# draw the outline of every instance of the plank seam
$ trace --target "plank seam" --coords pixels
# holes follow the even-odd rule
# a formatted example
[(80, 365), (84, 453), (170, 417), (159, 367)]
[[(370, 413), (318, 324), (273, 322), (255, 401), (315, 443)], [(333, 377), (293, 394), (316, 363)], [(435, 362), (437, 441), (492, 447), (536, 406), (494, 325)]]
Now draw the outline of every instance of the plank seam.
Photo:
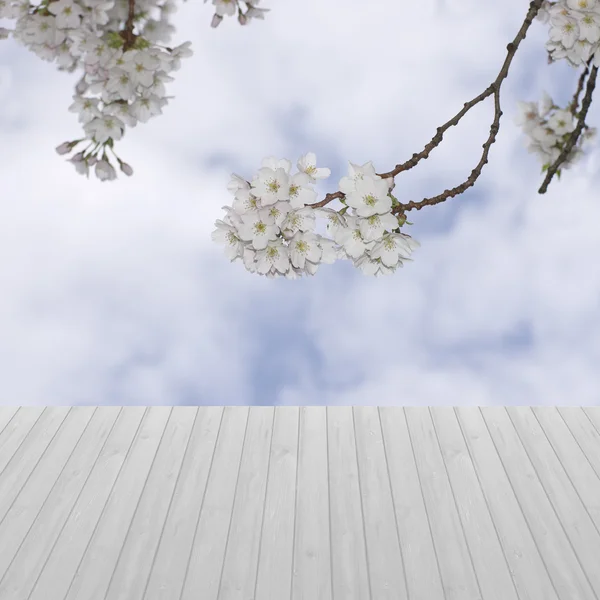
[[(561, 412), (557, 409), (561, 417), (567, 426), (579, 447), (586, 458), (592, 469), (600, 481), (600, 475), (597, 471), (584, 450), (579, 443), (579, 441), (568, 425)], [(594, 429), (598, 430), (593, 422), (585, 410), (580, 407), (583, 413), (590, 423)]]
[(558, 599), (562, 598), (561, 597), (550, 574), (548, 567), (540, 550), (536, 539), (531, 528), (529, 521), (526, 516), (519, 499), (517, 496), (507, 470), (497, 448), (486, 420), (484, 416), (481, 407), (478, 407), (488, 433), (490, 439), (493, 445), (504, 471), (518, 506), (527, 526), (536, 549), (545, 568), (552, 586)]
[(96, 532), (112, 496), (117, 482), (124, 467), (127, 462), (133, 447), (138, 438), (138, 434), (147, 414), (149, 410), (147, 406), (133, 437), (124, 460), (114, 481), (108, 496), (95, 526), (83, 552), (65, 595), (64, 599), (66, 600), (74, 582), (91, 543), (94, 538)]
[[(389, 467), (389, 462), (387, 456), (387, 451), (384, 430), (381, 417), (380, 407), (378, 405), (377, 409), (380, 429), (381, 429), (382, 443), (387, 475), (390, 488), (390, 492), (396, 527), (398, 543), (401, 557), (407, 600), (410, 600), (410, 593), (407, 581), (406, 569), (403, 554), (397, 517), (396, 505), (394, 497), (392, 482)], [(364, 528), (364, 513), (363, 515), (363, 529), (365, 536), (365, 548), (366, 546), (366, 532)], [(357, 455), (357, 466), (358, 464), (358, 453)], [(369, 579), (369, 587), (370, 585), (370, 577)], [(356, 435), (356, 429), (355, 431), (355, 437)]]
[(266, 500), (269, 480), (272, 451), (272, 447), (275, 428), (275, 418), (278, 413), (277, 407), (274, 407), (269, 450), (266, 480), (265, 487), (265, 493), (263, 499), (263, 508), (261, 520), (261, 524), (259, 538), (259, 542), (256, 569), (255, 585), (254, 586), (253, 598), (256, 598), (261, 552), (264, 526), (264, 520), (266, 509)]
[(47, 407), (44, 407), (37, 419), (33, 423), (26, 434), (17, 447), (5, 466), (0, 472), (0, 478), (10, 463), (25, 441), (29, 437), (31, 432), (40, 420), (47, 410)]
[(0, 587), (2, 583), (31, 530), (35, 524), (39, 516), (56, 486), (61, 476), (69, 463), (83, 436), (97, 411), (98, 407), (96, 407), (93, 412), (92, 415), (84, 427), (68, 457), (65, 463), (61, 469), (58, 475), (55, 479), (47, 495), (31, 523), (13, 556), (4, 574), (0, 579)]
[(83, 492), (90, 477), (109, 439), (111, 434), (114, 429), (124, 407), (121, 407), (116, 419), (111, 427), (107, 436), (87, 476), (62, 526), (42, 566), (28, 595), (27, 600), (29, 600), (50, 558), (55, 547), (59, 540), (66, 525), (69, 520), (74, 509), (78, 502), (80, 497)]
[(330, 576), (331, 598), (334, 599), (333, 570), (333, 546), (332, 535), (331, 512), (331, 501), (330, 468), (329, 437), (329, 428), (328, 426), (329, 422), (328, 407), (325, 405), (325, 427), (326, 449), (327, 473), (328, 508), (328, 524), (329, 538), (330, 560)]
[[(571, 478), (567, 470), (564, 466), (556, 449), (552, 443), (542, 424), (537, 416), (536, 412), (532, 410), (533, 413), (552, 448), (571, 483), (595, 528), (600, 537), (600, 531), (597, 526), (595, 520), (591, 515), (585, 503), (581, 497), (577, 488)], [(566, 426), (569, 432), (574, 439), (587, 461), (596, 475), (596, 472), (587, 455), (582, 448), (573, 432), (557, 407), (554, 407)], [(600, 483), (600, 478), (598, 478), (598, 479)]]
[[(15, 411), (11, 417), (7, 422), (0, 432), (0, 436), (3, 433), (6, 428), (11, 422), (15, 417), (19, 411), (22, 407), (20, 406), (18, 406), (16, 411)], [(40, 413), (40, 417), (41, 415), (43, 413)]]
[(444, 599), (447, 600), (446, 590), (440, 567), (436, 546), (432, 531), (428, 510), (423, 491), (419, 470), (409, 425), (406, 413), (406, 407), (402, 407), (408, 433), (416, 471), (419, 483), (419, 487), (421, 492), (421, 497), (425, 511), (433, 547), (441, 583), (442, 591), (444, 595)]
[(294, 510), (294, 520), (292, 540), (292, 574), (290, 580), (290, 600), (293, 600), (293, 587), (295, 571), (295, 554), (297, 515), (298, 480), (300, 452), (300, 444), (301, 422), (303, 412), (301, 407), (299, 407), (298, 416), (298, 428), (297, 443), (296, 466), (295, 487)]
[(473, 560), (471, 551), (464, 527), (464, 525), (460, 513), (451, 481), (447, 465), (444, 456), (431, 409), (428, 405), (428, 409), (441, 457), (447, 477), (448, 482), (453, 499), (457, 515), (460, 523), (465, 545), (467, 549), (480, 596), (483, 598), (483, 594)]
[[(14, 498), (3, 517), (0, 520), (0, 526), (4, 521), (4, 520), (12, 508), (14, 504), (18, 498), (23, 489), (27, 484), (32, 475), (36, 470), (40, 462), (44, 456), (47, 450), (52, 444), (58, 433), (61, 430), (64, 423), (71, 412), (73, 407), (70, 407), (63, 419), (50, 440), (42, 452), (31, 471), (17, 493)], [(15, 457), (16, 451), (11, 459)], [(29, 432), (25, 438), (29, 437)]]
[(210, 480), (210, 476), (212, 472), (212, 468), (221, 430), (225, 412), (228, 407), (224, 407), (222, 412), (218, 430), (208, 471), (205, 484), (200, 507), (195, 528), (194, 534), (190, 548), (190, 555), (189, 555), (183, 580), (181, 590), (179, 596), (179, 600), (181, 600), (184, 592), (194, 547), (196, 537), (200, 520), (205, 499)]
[(474, 460), (473, 459), (468, 443), (455, 407), (453, 407), (454, 413), (464, 440), (467, 451), (470, 459), (481, 491), (493, 526), (497, 536), (505, 561), (508, 570), (518, 599), (522, 599), (517, 588), (514, 576), (510, 568), (503, 543), (496, 525), (492, 511), (489, 505), (489, 503)]
[[(545, 485), (544, 485), (525, 445), (514, 422), (511, 417), (507, 407), (504, 407), (508, 415), (512, 425), (531, 465), (542, 488), (567, 539), (575, 557), (596, 599), (599, 599), (583, 565), (567, 531), (549, 495)], [(559, 463), (565, 472), (566, 472), (558, 456)], [(569, 478), (569, 481), (577, 494), (577, 492)], [(533, 412), (531, 407), (524, 407), (529, 409)], [(540, 424), (540, 429), (545, 433), (543, 429)], [(551, 449), (553, 450), (551, 443), (550, 445)]]
[(145, 584), (142, 596), (142, 600), (146, 598), (147, 591), (156, 560), (167, 522), (169, 518), (172, 505), (180, 478), (183, 467), (189, 448), (191, 439), (193, 435), (196, 425), (200, 407), (197, 407), (193, 422), (183, 455), (174, 486), (167, 510), (164, 523), (163, 523), (159, 537)]
[(116, 561), (112, 571), (106, 591), (104, 596), (105, 600), (108, 596), (118, 565), (130, 534), (133, 522), (135, 519), (149, 479), (164, 438), (164, 436), (170, 422), (173, 413), (174, 407), (171, 407), (171, 410), (161, 433), (160, 439), (158, 444), (143, 485), (134, 510), (132, 515)]
[(246, 448), (247, 433), (249, 424), (252, 407), (248, 407), (247, 419), (242, 446), (235, 485), (232, 505), (225, 546), (218, 588), (216, 597), (218, 600), (222, 584), (222, 579), (226, 560), (232, 521), (235, 510), (241, 470), (242, 465)]

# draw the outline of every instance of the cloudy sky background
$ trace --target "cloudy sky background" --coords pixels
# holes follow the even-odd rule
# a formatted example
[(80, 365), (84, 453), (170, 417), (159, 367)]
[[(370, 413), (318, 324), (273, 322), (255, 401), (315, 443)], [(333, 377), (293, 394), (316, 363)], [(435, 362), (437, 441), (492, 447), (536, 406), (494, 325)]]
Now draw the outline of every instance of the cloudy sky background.
[[(373, 161), (377, 172), (387, 171), (423, 148), (441, 125), (494, 80), (528, 9), (527, 1), (424, 0), (417, 2), (342, 0), (266, 1), (270, 14), (244, 28), (231, 18), (211, 30), (212, 5), (188, 0), (173, 17), (173, 45), (190, 40), (194, 50), (166, 91), (175, 97), (160, 116), (127, 132), (114, 148), (135, 169), (134, 177), (105, 182), (83, 177), (53, 149), (61, 142), (81, 137), (77, 116), (67, 111), (78, 75), (62, 73), (12, 40), (0, 41), (0, 404), (82, 405), (165, 404), (591, 405), (600, 404), (600, 234), (599, 155), (596, 143), (584, 159), (540, 196), (540, 163), (525, 150), (523, 133), (513, 124), (518, 100), (539, 100), (544, 89), (563, 107), (571, 99), (579, 73), (565, 63), (546, 65), (547, 26), (535, 21), (516, 56), (502, 90), (503, 116), (499, 135), (476, 187), (441, 205), (410, 212), (408, 232), (421, 243), (410, 263), (390, 277), (366, 277), (349, 262), (322, 265), (314, 278), (270, 280), (247, 272), (239, 261), (231, 265), (209, 235), (232, 198), (226, 189), (232, 171), (250, 179), (266, 155), (296, 159), (310, 150), (333, 175), (318, 186), (319, 197), (336, 190), (349, 162)], [(427, 160), (395, 179), (398, 200), (422, 200), (464, 181), (478, 161), (493, 118), (492, 98), (472, 109)], [(600, 127), (597, 101), (590, 110), (588, 124)]]

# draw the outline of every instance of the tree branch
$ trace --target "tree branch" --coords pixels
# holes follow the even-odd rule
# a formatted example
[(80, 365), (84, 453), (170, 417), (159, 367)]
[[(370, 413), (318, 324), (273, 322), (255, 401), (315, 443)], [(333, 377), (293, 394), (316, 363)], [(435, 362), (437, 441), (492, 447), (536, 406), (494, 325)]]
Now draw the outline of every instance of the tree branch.
[(128, 0), (128, 8), (129, 6), (128, 17), (125, 26), (124, 30), (120, 32), (121, 37), (123, 38), (125, 42), (123, 48), (123, 52), (125, 52), (133, 46), (138, 36), (134, 35), (133, 32), (135, 13), (135, 0)]
[[(420, 160), (427, 159), (432, 150), (442, 142), (444, 132), (452, 126), (457, 125), (460, 120), (470, 109), (490, 95), (494, 95), (495, 116), (490, 129), (490, 134), (483, 146), (483, 153), (481, 159), (467, 180), (458, 186), (437, 196), (417, 202), (410, 202), (406, 204), (399, 203), (391, 210), (394, 214), (398, 213), (402, 214), (407, 210), (415, 209), (420, 210), (423, 206), (436, 204), (463, 192), (474, 184), (480, 174), (484, 164), (488, 162), (489, 147), (494, 143), (499, 129), (499, 124), (502, 113), (500, 106), (500, 88), (503, 80), (507, 77), (510, 65), (519, 45), (526, 36), (526, 34), (542, 4), (544, 0), (532, 0), (523, 24), (512, 42), (507, 45), (507, 55), (497, 78), (486, 90), (470, 101), (465, 103), (462, 109), (451, 119), (436, 130), (436, 134), (420, 153), (416, 153), (406, 162), (398, 165), (390, 172), (378, 174), (383, 179), (393, 177), (416, 166)], [(339, 191), (334, 193), (327, 194), (324, 200), (307, 206), (314, 208), (322, 207), (334, 199), (345, 199), (345, 194)]]
[(556, 161), (549, 167), (544, 180), (538, 191), (539, 195), (546, 193), (548, 186), (554, 175), (560, 166), (565, 161), (576, 144), (585, 126), (585, 119), (592, 100), (592, 96), (595, 86), (598, 69), (597, 67), (593, 67), (587, 83), (586, 93), (582, 102), (582, 106), (576, 127), (569, 137)]
[(573, 99), (570, 104), (570, 112), (574, 115), (576, 114), (579, 100), (579, 97), (582, 90), (584, 81), (589, 71), (590, 64), (594, 60), (592, 55), (587, 62), (585, 70), (582, 73), (579, 79), (577, 88), (575, 93)]

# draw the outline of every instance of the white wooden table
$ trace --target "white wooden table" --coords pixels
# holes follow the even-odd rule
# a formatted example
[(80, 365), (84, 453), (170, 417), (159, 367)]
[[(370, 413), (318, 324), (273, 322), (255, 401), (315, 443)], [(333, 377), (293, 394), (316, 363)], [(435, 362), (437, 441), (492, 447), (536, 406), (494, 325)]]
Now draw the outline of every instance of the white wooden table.
[(0, 407), (0, 600), (600, 600), (600, 407), (170, 407)]

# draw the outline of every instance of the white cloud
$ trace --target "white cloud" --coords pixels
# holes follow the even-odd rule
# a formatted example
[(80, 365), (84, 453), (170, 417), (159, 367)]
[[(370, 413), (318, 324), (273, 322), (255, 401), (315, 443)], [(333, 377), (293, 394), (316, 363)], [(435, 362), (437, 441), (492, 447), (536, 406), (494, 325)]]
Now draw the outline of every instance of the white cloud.
[[(5, 399), (21, 404), (242, 404), (246, 402), (306, 404), (598, 404), (600, 271), (595, 267), (598, 251), (597, 150), (540, 196), (536, 192), (542, 180), (536, 158), (524, 151), (522, 136), (512, 123), (517, 100), (537, 100), (544, 89), (566, 104), (578, 74), (566, 65), (545, 65), (546, 27), (536, 21), (516, 56), (502, 90), (503, 117), (499, 136), (475, 188), (438, 206), (410, 212), (411, 232), (422, 244), (406, 267), (387, 280), (367, 278), (347, 264), (323, 265), (315, 277), (303, 281), (267, 280), (248, 273), (239, 263), (230, 265), (209, 235), (231, 198), (226, 188), (232, 170), (249, 178), (267, 155), (296, 159), (311, 149), (336, 175), (319, 189), (334, 192), (348, 162), (374, 161), (377, 171), (386, 171), (422, 149), (439, 127), (494, 80), (527, 9), (518, 0), (490, 4), (450, 0), (413, 3), (305, 0), (302, 4), (270, 2), (267, 17), (244, 28), (227, 18), (216, 31), (210, 28), (211, 7), (184, 2), (173, 21), (177, 31), (172, 44), (192, 40), (195, 56), (186, 60), (167, 89), (175, 97), (160, 116), (129, 131), (114, 150), (136, 170), (133, 177), (105, 183), (81, 177), (53, 148), (81, 134), (75, 115), (67, 111), (77, 76), (61, 73), (11, 41), (0, 42), (0, 185), (0, 371)], [(474, 108), (416, 168), (395, 178), (400, 200), (420, 200), (463, 182), (477, 163), (493, 117), (492, 98)], [(594, 105), (587, 122), (598, 126)]]

